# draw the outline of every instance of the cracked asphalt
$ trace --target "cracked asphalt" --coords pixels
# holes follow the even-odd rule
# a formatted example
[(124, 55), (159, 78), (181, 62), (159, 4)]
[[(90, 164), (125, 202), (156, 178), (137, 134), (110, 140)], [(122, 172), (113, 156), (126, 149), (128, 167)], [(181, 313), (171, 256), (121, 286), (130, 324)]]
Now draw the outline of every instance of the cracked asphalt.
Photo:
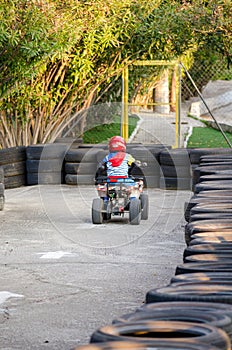
[(111, 323), (113, 319), (126, 313), (135, 311), (144, 301), (146, 293), (150, 289), (167, 285), (175, 273), (175, 267), (182, 262), (182, 255), (185, 247), (184, 234), (184, 202), (191, 197), (191, 191), (166, 191), (158, 189), (148, 189), (150, 204), (149, 219), (138, 226), (130, 225), (127, 217), (115, 219), (103, 225), (93, 225), (91, 221), (91, 209), (92, 199), (97, 196), (94, 188), (90, 186), (50, 186), (35, 186), (6, 190), (6, 201), (4, 210), (0, 212), (0, 323), (1, 327), (0, 344), (2, 350), (30, 349), (47, 350), (67, 350), (88, 343), (91, 335), (97, 328)]

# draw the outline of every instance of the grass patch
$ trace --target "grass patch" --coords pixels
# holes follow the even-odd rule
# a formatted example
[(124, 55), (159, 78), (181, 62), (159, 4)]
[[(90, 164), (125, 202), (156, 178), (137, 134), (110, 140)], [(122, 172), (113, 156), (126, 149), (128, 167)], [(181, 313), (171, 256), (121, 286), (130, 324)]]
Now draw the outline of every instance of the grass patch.
[[(190, 148), (228, 148), (229, 146), (222, 134), (221, 132), (213, 128), (209, 127), (194, 127), (193, 130), (192, 134), (189, 139), (188, 142), (187, 147)], [(225, 134), (230, 142), (232, 143), (232, 134), (227, 132), (225, 132)]]
[[(115, 121), (109, 124), (105, 124), (99, 125), (91, 129), (86, 131), (83, 136), (83, 142), (86, 143), (95, 144), (100, 143), (107, 142), (109, 138), (116, 135), (120, 135), (121, 129), (121, 117), (117, 116), (116, 118), (115, 116)], [(139, 120), (138, 116), (132, 115), (134, 116), (129, 116), (129, 122), (128, 129), (129, 137), (133, 132), (136, 127), (137, 123)]]

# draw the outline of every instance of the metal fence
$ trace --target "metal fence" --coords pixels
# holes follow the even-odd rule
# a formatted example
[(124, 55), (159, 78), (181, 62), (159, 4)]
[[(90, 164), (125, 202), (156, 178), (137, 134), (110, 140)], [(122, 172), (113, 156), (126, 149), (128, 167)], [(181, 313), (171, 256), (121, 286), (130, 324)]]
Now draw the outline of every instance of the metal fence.
[[(220, 124), (232, 125), (232, 66), (228, 66), (226, 59), (218, 59), (213, 62), (203, 61), (198, 61), (189, 69), (189, 73), (195, 83), (211, 112)], [(183, 74), (182, 81), (181, 98), (183, 103), (187, 103), (189, 107), (189, 113), (194, 116), (208, 121), (212, 121), (212, 117), (198, 95), (196, 90), (192, 83), (186, 74)]]

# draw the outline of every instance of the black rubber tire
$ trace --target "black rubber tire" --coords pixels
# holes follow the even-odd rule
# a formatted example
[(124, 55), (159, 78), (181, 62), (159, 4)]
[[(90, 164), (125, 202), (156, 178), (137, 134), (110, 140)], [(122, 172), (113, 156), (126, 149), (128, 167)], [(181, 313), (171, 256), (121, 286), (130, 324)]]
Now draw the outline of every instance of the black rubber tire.
[(184, 263), (177, 266), (176, 268), (175, 275), (187, 273), (206, 272), (227, 272), (231, 273), (232, 271), (232, 267), (231, 263), (227, 264), (225, 262), (221, 263), (215, 262), (213, 262), (209, 263)]
[(216, 262), (223, 263), (224, 261), (227, 263), (229, 263), (229, 261), (232, 265), (232, 254), (221, 254), (213, 253), (211, 254), (195, 254), (184, 258), (184, 263), (191, 263), (189, 262), (196, 263), (212, 262)]
[(216, 219), (221, 220), (226, 219), (230, 219), (232, 218), (231, 213), (225, 213), (221, 212), (216, 213), (210, 212), (209, 213), (205, 212), (206, 213), (200, 213), (192, 215), (190, 215), (189, 223), (196, 221), (204, 220), (202, 221)]
[(103, 200), (100, 198), (94, 198), (92, 204), (92, 220), (93, 224), (102, 224), (103, 222), (103, 212), (102, 214), (103, 206)]
[(94, 163), (81, 162), (78, 168), (78, 170), (77, 174), (82, 175), (92, 175), (92, 177), (94, 177), (97, 170), (97, 165), (98, 164)]
[(222, 203), (224, 202), (215, 202), (211, 203), (207, 202), (209, 203), (199, 203), (191, 209), (191, 214), (193, 215), (199, 213), (231, 213), (232, 211), (232, 202)]
[(224, 229), (229, 230), (227, 229), (232, 229), (232, 220), (230, 219), (213, 219), (211, 220), (204, 220), (194, 221), (189, 223), (185, 225), (185, 241), (188, 246), (189, 244), (191, 235), (192, 235), (198, 232), (204, 232), (223, 231)]
[(63, 160), (58, 158), (57, 159), (41, 160), (30, 160), (32, 159), (27, 160), (26, 164), (27, 172), (32, 173), (40, 173), (61, 172), (63, 167)]
[(215, 203), (213, 204), (220, 203), (225, 203), (232, 204), (232, 195), (231, 198), (228, 196), (224, 198), (222, 195), (217, 196), (219, 197), (213, 197), (213, 198), (205, 196), (205, 197), (192, 196), (192, 197), (188, 203), (186, 200), (184, 207), (184, 211), (185, 219), (188, 223), (190, 219), (190, 212), (192, 208), (199, 204), (210, 204)]
[(196, 148), (192, 149), (188, 149), (190, 160), (191, 163), (194, 164), (199, 164), (200, 162), (201, 157), (205, 155), (216, 155), (218, 156), (219, 154), (223, 156), (227, 154), (231, 155), (231, 148)]
[(94, 185), (94, 175), (90, 174), (92, 175), (86, 174), (87, 175), (82, 175), (66, 174), (65, 177), (65, 183), (69, 185)]
[(160, 186), (160, 177), (158, 176), (145, 176), (144, 179), (144, 187), (147, 188), (159, 188)]
[(165, 309), (158, 311), (157, 310), (148, 312), (145, 311), (141, 312), (136, 312), (128, 314), (123, 315), (118, 318), (113, 320), (112, 324), (120, 324), (148, 321), (171, 321), (184, 322), (199, 323), (208, 324), (219, 328), (223, 330), (229, 334), (232, 332), (232, 319), (227, 315), (223, 315), (222, 313), (212, 312), (202, 313), (197, 310), (193, 310), (192, 309), (190, 313), (188, 308), (180, 310), (179, 308), (177, 309)]
[(63, 182), (63, 175), (61, 172), (57, 172), (39, 173), (29, 173), (28, 171), (27, 176), (27, 185), (54, 185), (62, 184)]
[(175, 342), (173, 345), (173, 342), (168, 340), (160, 341), (155, 341), (154, 339), (153, 343), (146, 343), (148, 344), (143, 343), (122, 341), (118, 341), (104, 342), (85, 345), (79, 346), (74, 350), (132, 350), (219, 350), (219, 348), (211, 345), (212, 344), (200, 343), (198, 341), (190, 342)]
[(0, 196), (4, 196), (5, 187), (3, 183), (0, 183)]
[(12, 163), (24, 161), (26, 160), (26, 147), (24, 146), (20, 146), (18, 147), (14, 147), (3, 149), (0, 150), (0, 165), (10, 164)]
[(232, 181), (230, 180), (223, 180), (221, 181), (209, 181), (201, 182), (195, 185), (194, 193), (198, 193), (204, 190), (204, 191), (211, 190), (221, 189), (226, 190), (231, 190), (232, 188)]
[(4, 178), (5, 189), (17, 188), (18, 187), (25, 186), (26, 184), (26, 175), (24, 174), (20, 175), (19, 175), (7, 177)]
[(128, 323), (102, 327), (94, 332), (91, 337), (90, 343), (94, 343), (119, 340), (124, 341), (134, 341), (148, 343), (146, 342), (152, 343), (152, 339), (159, 340), (164, 342), (164, 339), (168, 339), (168, 343), (172, 340), (173, 345), (177, 342), (192, 342), (192, 338), (201, 342), (220, 347), (222, 349), (230, 349), (230, 340), (227, 334), (223, 330), (207, 324), (200, 324), (188, 322), (162, 321), (143, 321), (135, 323)]
[(138, 225), (140, 224), (141, 216), (141, 203), (139, 199), (138, 198), (134, 198), (130, 200), (129, 209), (129, 221), (131, 225)]
[(207, 155), (201, 156), (200, 161), (201, 162), (206, 162), (210, 163), (215, 162), (223, 162), (229, 160), (231, 160), (232, 162), (232, 155), (230, 154), (218, 154), (214, 155)]
[(149, 198), (147, 194), (143, 193), (140, 195), (141, 207), (141, 220), (146, 220), (148, 219), (149, 211)]
[(0, 210), (1, 212), (4, 208), (5, 202), (5, 197), (6, 196), (2, 195), (0, 197)]
[(160, 162), (161, 165), (182, 166), (191, 168), (190, 167), (190, 161), (188, 152), (185, 149), (181, 148), (180, 149), (176, 149), (166, 150), (161, 151), (159, 156)]
[[(176, 283), (190, 283), (188, 282), (195, 283), (213, 283), (218, 282), (223, 283), (223, 282), (227, 283), (228, 282), (232, 283), (232, 273), (216, 272), (197, 272), (195, 273), (191, 273), (179, 274), (172, 277), (170, 282), (173, 284)], [(229, 316), (232, 317), (232, 314)]]
[(68, 145), (64, 144), (54, 143), (56, 144), (41, 144), (31, 145), (26, 148), (27, 159), (34, 160), (40, 160), (55, 159), (59, 159), (63, 160), (68, 149)]
[(201, 182), (209, 181), (213, 181), (228, 180), (232, 180), (232, 173), (229, 173), (225, 174), (216, 174), (206, 175), (200, 176), (199, 180), (199, 184)]
[[(232, 318), (232, 305), (221, 303), (204, 302), (188, 301), (166, 301), (164, 302), (146, 303), (135, 310), (139, 312), (141, 311), (152, 312), (156, 311), (156, 312), (164, 310), (174, 310), (172, 309), (182, 310), (184, 309), (188, 311), (186, 312), (191, 312), (191, 310), (196, 310), (201, 313), (201, 312), (205, 313), (206, 312), (214, 312), (212, 313), (218, 312), (224, 314), (222, 315), (227, 315)], [(188, 275), (190, 276), (191, 274), (186, 274), (186, 278)], [(182, 276), (184, 275), (179, 275)]]
[(184, 258), (191, 255), (198, 254), (211, 254), (215, 252), (218, 254), (223, 254), (227, 253), (227, 252), (232, 254), (232, 242), (231, 244), (227, 243), (223, 244), (224, 243), (220, 243), (218, 244), (205, 244), (191, 245), (186, 248), (185, 249), (183, 255)]
[(93, 163), (97, 164), (98, 162), (98, 155), (102, 150), (103, 149), (95, 148), (80, 148), (76, 149), (72, 149), (67, 152), (65, 156), (65, 161), (68, 162), (80, 163), (82, 162), (89, 163)]
[(160, 177), (160, 187), (161, 189), (174, 190), (191, 190), (192, 186), (192, 181), (191, 177), (184, 178), (180, 177), (176, 178), (177, 177)]
[(0, 166), (0, 183), (4, 183), (4, 170), (3, 166)]
[(189, 166), (180, 166), (162, 165), (161, 168), (161, 173), (163, 177), (175, 177), (173, 178), (180, 177), (185, 177), (189, 178), (191, 175), (191, 170)]
[[(170, 285), (170, 286), (150, 290), (146, 295), (146, 303), (152, 302), (175, 301), (181, 301), (216, 302), (221, 303), (232, 304), (232, 290), (231, 285), (219, 285), (216, 283), (203, 284), (201, 283), (196, 283), (194, 284), (186, 284), (175, 286)], [(198, 265), (193, 263), (190, 265)], [(184, 264), (189, 266), (190, 264)]]
[[(232, 230), (223, 230), (225, 231), (220, 231), (206, 232), (202, 232), (196, 233), (192, 235), (191, 235), (190, 239), (192, 240), (199, 239), (199, 240), (203, 238), (204, 239), (211, 238), (209, 239), (214, 238), (219, 240), (220, 238), (220, 242), (223, 239), (225, 241), (225, 245), (226, 243), (228, 244), (230, 240), (231, 242), (232, 236)], [(221, 244), (223, 243), (219, 243)]]
[(22, 162), (17, 162), (9, 164), (7, 164), (3, 165), (4, 171), (4, 177), (8, 177), (13, 176), (22, 175), (26, 173), (26, 162), (24, 161), (20, 161)]
[(64, 168), (65, 172), (65, 174), (72, 174), (76, 175), (78, 173), (78, 169), (80, 165), (80, 163), (77, 163), (65, 162)]
[(202, 191), (195, 195), (196, 198), (205, 198), (203, 197), (210, 199), (210, 200), (214, 200), (214, 198), (218, 198), (219, 197), (224, 199), (228, 199), (232, 198), (232, 190), (222, 190), (220, 189), (218, 190)]
[(231, 170), (231, 166), (230, 165), (226, 165), (222, 166), (222, 165), (212, 167), (210, 166), (201, 167), (201, 166), (194, 169), (192, 177), (193, 181), (192, 180), (193, 186), (193, 191), (195, 191), (195, 186), (200, 182), (200, 178), (201, 176), (223, 173), (225, 173), (225, 171), (229, 171)]
[(129, 152), (135, 159), (140, 161), (141, 162), (145, 162), (149, 167), (149, 165), (153, 165), (156, 170), (158, 176), (159, 172), (159, 164), (156, 158), (152, 152), (148, 149), (147, 148), (142, 146), (137, 146), (139, 147), (131, 147), (129, 151), (128, 149)]

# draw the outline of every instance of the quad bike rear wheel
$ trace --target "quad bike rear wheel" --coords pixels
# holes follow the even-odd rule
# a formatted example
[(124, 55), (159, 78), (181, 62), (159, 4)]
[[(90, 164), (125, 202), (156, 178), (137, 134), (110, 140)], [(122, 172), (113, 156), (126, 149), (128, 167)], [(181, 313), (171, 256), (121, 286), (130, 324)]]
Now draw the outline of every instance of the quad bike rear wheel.
[(135, 198), (130, 201), (129, 212), (129, 218), (130, 224), (134, 225), (138, 225), (140, 224), (141, 216), (141, 204), (140, 199), (136, 198)]
[(102, 212), (104, 204), (102, 199), (100, 198), (94, 198), (92, 204), (92, 220), (93, 224), (102, 224), (103, 220), (103, 212)]
[(149, 202), (148, 195), (143, 193), (140, 195), (141, 205), (141, 220), (147, 220), (148, 218), (149, 206)]

